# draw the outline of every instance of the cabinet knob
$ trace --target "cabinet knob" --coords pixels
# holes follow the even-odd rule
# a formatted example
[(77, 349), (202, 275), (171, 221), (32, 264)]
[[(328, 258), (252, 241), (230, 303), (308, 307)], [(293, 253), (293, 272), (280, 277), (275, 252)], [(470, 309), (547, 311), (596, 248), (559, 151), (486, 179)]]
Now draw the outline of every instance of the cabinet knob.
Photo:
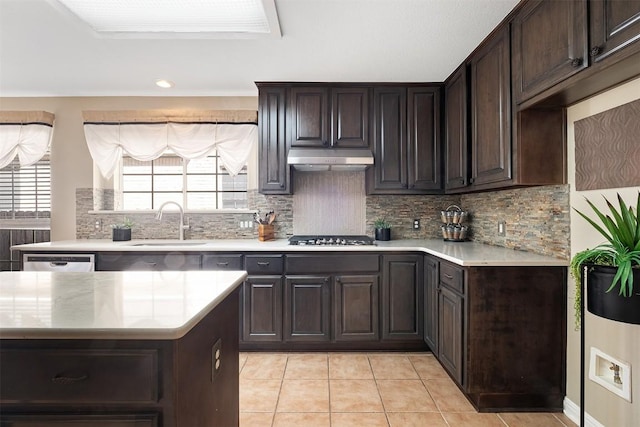
[(285, 184), (283, 183), (281, 183), (280, 186), (280, 188), (285, 188)]
[(475, 182), (475, 178), (472, 178), (468, 181), (472, 184)]
[(583, 63), (583, 59), (581, 58), (575, 58), (571, 61), (571, 65), (573, 68), (577, 68), (580, 67)]
[(464, 185), (465, 184), (465, 180), (463, 179), (461, 179), (460, 182), (461, 185)]
[(600, 46), (595, 46), (591, 48), (590, 52), (590, 56), (593, 57), (597, 56), (598, 55), (602, 52), (602, 47)]

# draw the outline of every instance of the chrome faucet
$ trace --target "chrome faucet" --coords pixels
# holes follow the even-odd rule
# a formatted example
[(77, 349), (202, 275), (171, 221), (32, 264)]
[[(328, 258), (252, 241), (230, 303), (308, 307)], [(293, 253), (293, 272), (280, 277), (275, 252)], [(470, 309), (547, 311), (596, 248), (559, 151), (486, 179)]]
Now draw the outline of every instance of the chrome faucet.
[(156, 219), (161, 221), (164, 207), (169, 204), (173, 204), (177, 206), (179, 210), (180, 217), (179, 232), (179, 240), (184, 240), (184, 230), (191, 228), (189, 225), (184, 223), (184, 213), (183, 209), (179, 203), (172, 201), (167, 201), (160, 206), (156, 215)]

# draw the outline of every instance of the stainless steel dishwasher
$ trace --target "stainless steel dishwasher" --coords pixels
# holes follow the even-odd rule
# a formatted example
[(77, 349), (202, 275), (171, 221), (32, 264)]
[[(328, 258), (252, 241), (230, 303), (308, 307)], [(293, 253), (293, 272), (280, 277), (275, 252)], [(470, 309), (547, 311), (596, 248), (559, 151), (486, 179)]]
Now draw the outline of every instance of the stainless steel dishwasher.
[(91, 272), (95, 270), (95, 265), (94, 254), (24, 254), (23, 259), (23, 271), (48, 271), (71, 272)]

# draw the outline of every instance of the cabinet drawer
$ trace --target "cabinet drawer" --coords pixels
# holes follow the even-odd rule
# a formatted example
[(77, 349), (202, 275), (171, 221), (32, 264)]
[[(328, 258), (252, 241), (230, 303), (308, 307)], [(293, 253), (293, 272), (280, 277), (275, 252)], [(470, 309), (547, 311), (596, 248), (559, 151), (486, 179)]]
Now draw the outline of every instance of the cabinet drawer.
[(118, 253), (99, 253), (97, 259), (96, 270), (105, 271), (148, 270), (152, 271), (175, 270), (200, 270), (200, 254), (163, 253), (165, 254), (157, 253), (150, 254), (130, 253), (126, 254)]
[(95, 414), (97, 413), (85, 414), (64, 415), (56, 414), (36, 414), (38, 415), (16, 414), (17, 415), (3, 413), (2, 422), (2, 427), (39, 427), (43, 426), (56, 427), (158, 427), (158, 415), (154, 414), (138, 413), (130, 415), (124, 414)]
[(242, 254), (204, 254), (202, 261), (202, 270), (242, 270)]
[(453, 265), (445, 262), (441, 262), (440, 267), (440, 275), (439, 277), (440, 283), (445, 285), (460, 293), (464, 293), (464, 271), (463, 269)]
[(74, 403), (123, 403), (127, 402), (154, 403), (158, 401), (159, 387), (157, 350), (118, 350), (108, 351), (98, 350), (8, 349), (0, 351), (0, 378), (0, 398), (3, 404), (12, 402), (29, 403), (65, 404)]
[(250, 274), (282, 274), (283, 270), (283, 255), (245, 255), (245, 270)]
[(379, 256), (376, 254), (335, 254), (330, 255), (286, 255), (286, 274), (316, 274), (323, 273), (327, 274), (344, 273), (375, 272), (379, 272)]

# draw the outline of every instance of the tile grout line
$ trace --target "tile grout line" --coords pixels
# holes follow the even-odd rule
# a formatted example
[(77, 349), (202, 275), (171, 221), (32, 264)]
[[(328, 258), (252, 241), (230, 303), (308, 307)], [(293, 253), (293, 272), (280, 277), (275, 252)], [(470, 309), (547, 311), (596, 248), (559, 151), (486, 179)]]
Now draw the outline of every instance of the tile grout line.
[(444, 416), (442, 411), (439, 406), (437, 401), (433, 396), (427, 386), (426, 381), (428, 379), (425, 379), (421, 377), (419, 372), (418, 371), (415, 367), (414, 363), (408, 355), (407, 358), (411, 364), (412, 367), (418, 376), (418, 377), (425, 388), (428, 394), (433, 401), (435, 405), (438, 410), (438, 412), (446, 425), (450, 426), (449, 422), (448, 421)]
[(387, 424), (387, 426), (391, 426), (388, 415), (383, 398), (382, 398), (379, 387), (378, 386), (378, 381), (375, 374), (373, 367), (371, 363), (370, 355), (366, 353), (367, 362), (371, 371), (374, 383), (376, 387), (376, 390), (380, 399), (380, 400)]

